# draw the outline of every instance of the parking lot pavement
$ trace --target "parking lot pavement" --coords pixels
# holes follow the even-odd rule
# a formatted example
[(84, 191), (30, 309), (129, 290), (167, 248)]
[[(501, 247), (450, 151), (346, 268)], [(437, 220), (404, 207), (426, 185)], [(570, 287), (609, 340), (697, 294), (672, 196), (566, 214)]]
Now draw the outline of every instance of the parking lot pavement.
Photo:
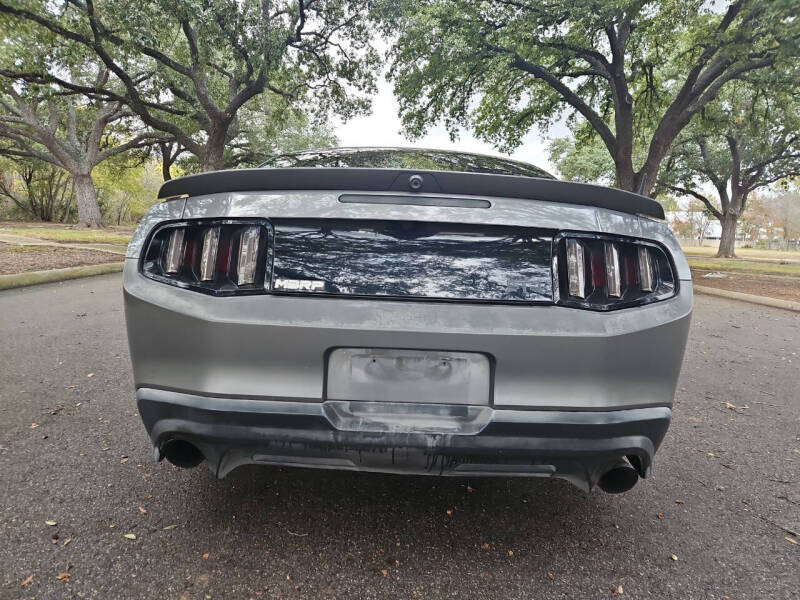
[(800, 323), (798, 314), (709, 297), (697, 297), (690, 343), (676, 401), (673, 425), (657, 458), (654, 476), (623, 495), (585, 494), (560, 481), (511, 479), (471, 480), (246, 467), (217, 482), (204, 468), (187, 471), (152, 462), (150, 446), (135, 409), (125, 333), (119, 274), (0, 292), (0, 598), (531, 598), (606, 598), (620, 592), (628, 598), (799, 598), (800, 546), (793, 543), (800, 528)]

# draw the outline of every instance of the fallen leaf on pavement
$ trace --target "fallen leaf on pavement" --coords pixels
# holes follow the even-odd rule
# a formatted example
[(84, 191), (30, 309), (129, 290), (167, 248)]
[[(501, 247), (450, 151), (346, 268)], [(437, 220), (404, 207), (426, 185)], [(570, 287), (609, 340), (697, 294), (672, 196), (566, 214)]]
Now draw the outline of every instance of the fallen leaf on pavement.
[(547, 576), (550, 580), (554, 580), (555, 579), (555, 575), (551, 572), (549, 572), (548, 571)]
[(657, 513), (657, 515), (656, 515), (658, 519), (663, 519), (664, 517), (663, 513)]
[(388, 570), (384, 569), (383, 568), (380, 572), (384, 577), (388, 576)]
[(176, 524), (173, 524), (163, 527), (163, 530), (170, 530), (175, 529), (179, 526)]
[(39, 424), (33, 421), (29, 427), (29, 428), (33, 429), (34, 428), (38, 428), (39, 426)]
[(453, 512), (453, 510), (452, 509), (448, 509), (447, 508), (446, 513), (448, 516), (452, 516)]
[(513, 550), (508, 550), (507, 553), (509, 557), (513, 557), (514, 555), (514, 554)]
[(729, 402), (726, 402), (726, 408), (731, 410), (735, 410), (737, 407), (733, 404)]
[(797, 545), (799, 544), (797, 540), (791, 537), (787, 536), (786, 535), (785, 540), (788, 542), (792, 544)]
[(673, 554), (670, 554), (670, 559), (674, 561), (677, 561), (678, 559), (677, 555)]
[(675, 500), (675, 504), (683, 505), (684, 503), (684, 501), (682, 500)]
[(87, 374), (87, 377), (90, 378), (94, 376), (94, 375), (93, 371), (92, 373)]
[(68, 572), (59, 572), (57, 576), (57, 579), (61, 581), (69, 582), (70, 577), (70, 573)]
[(30, 574), (21, 584), (21, 587), (26, 587), (32, 583), (34, 578), (34, 574)]
[(138, 506), (138, 508), (139, 512), (143, 515), (145, 515), (147, 514), (147, 510), (142, 506)]
[(135, 540), (137, 539), (135, 534), (129, 533), (123, 535), (123, 537), (130, 540)]
[(614, 596), (618, 596), (623, 595), (623, 587), (624, 586), (620, 585), (613, 589), (613, 594)]
[(128, 462), (129, 458), (126, 456), (122, 456), (121, 461), (120, 459), (121, 464), (124, 464)]
[(56, 526), (57, 524), (58, 523), (54, 520), (46, 520), (45, 523), (46, 525), (51, 526)]
[(64, 547), (71, 543), (71, 538), (69, 538), (65, 540), (62, 545)]
[(489, 543), (485, 542), (483, 544), (482, 542), (481, 548), (485, 550), (488, 550), (490, 547)]
[(207, 560), (209, 557), (210, 555), (207, 551), (205, 554), (204, 552), (202, 556), (203, 560)]

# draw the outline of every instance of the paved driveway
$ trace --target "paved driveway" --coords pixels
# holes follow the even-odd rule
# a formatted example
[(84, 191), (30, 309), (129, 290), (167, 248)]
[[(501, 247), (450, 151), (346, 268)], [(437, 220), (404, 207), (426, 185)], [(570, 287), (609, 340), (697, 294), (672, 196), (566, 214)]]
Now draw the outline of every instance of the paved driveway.
[(246, 467), (217, 482), (204, 468), (187, 471), (152, 462), (149, 444), (135, 409), (123, 320), (119, 274), (0, 292), (0, 598), (445, 598), (606, 598), (622, 585), (623, 598), (799, 598), (800, 546), (788, 542), (800, 526), (800, 315), (707, 297), (699, 297), (672, 427), (657, 459), (655, 476), (624, 495), (584, 494), (563, 482), (534, 480), (464, 480)]

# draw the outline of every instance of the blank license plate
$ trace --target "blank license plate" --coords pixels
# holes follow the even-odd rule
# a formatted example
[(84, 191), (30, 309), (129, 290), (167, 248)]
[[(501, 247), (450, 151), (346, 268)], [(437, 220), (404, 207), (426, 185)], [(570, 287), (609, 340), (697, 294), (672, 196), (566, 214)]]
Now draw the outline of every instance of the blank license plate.
[(330, 353), (327, 368), (327, 399), (335, 400), (372, 401), (483, 405), (489, 405), (490, 389), (490, 365), (487, 356), (478, 353), (417, 350), (356, 348), (339, 348)]

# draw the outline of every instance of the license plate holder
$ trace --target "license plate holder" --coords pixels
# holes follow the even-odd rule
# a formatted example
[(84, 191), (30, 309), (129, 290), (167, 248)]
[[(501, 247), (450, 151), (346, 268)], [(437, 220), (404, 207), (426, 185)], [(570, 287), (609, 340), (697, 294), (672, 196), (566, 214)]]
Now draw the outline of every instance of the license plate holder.
[(326, 398), (331, 400), (444, 404), (489, 405), (491, 391), (491, 368), (488, 356), (483, 353), (429, 350), (356, 348), (337, 348), (330, 352), (327, 363)]

